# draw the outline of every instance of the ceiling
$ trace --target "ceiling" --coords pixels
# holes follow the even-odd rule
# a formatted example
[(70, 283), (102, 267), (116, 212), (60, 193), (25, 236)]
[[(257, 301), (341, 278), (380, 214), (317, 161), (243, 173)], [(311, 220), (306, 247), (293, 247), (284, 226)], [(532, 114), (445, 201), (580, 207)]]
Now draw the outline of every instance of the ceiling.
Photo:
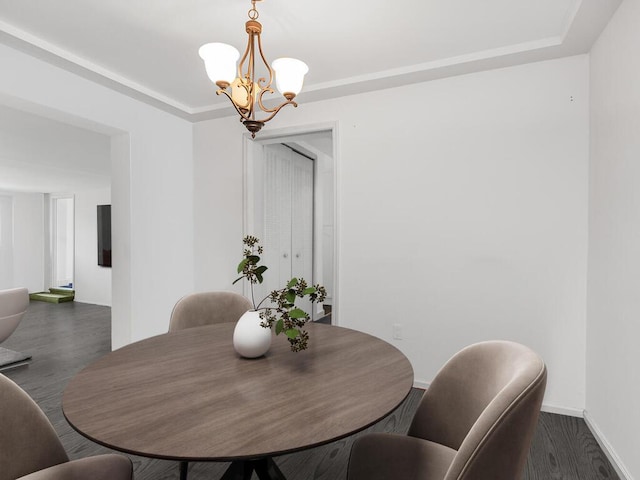
[(0, 191), (36, 192), (47, 193), (69, 193), (110, 187), (110, 137), (19, 110), (0, 105)]
[[(622, 0), (394, 0), (324, 0), (320, 1), (266, 0), (257, 5), (263, 27), (262, 43), (268, 61), (284, 55), (302, 59), (311, 67), (298, 101), (303, 103), (479, 71), (588, 52)], [(36, 0), (0, 0), (0, 42), (193, 122), (236, 114), (225, 98), (217, 96), (197, 52), (200, 45), (213, 41), (227, 42), (242, 51), (247, 43), (244, 28), (250, 0), (66, 0), (59, 2)], [(109, 185), (109, 137), (22, 111), (0, 99), (0, 190), (43, 192), (70, 192)], [(318, 148), (331, 151), (328, 138), (317, 138)]]
[[(306, 1), (266, 0), (258, 4), (263, 29), (262, 42), (268, 61), (283, 56), (299, 57), (311, 67), (298, 101), (307, 102), (471, 72), (587, 52), (622, 0), (367, 0), (338, 0)], [(229, 42), (241, 51), (246, 44), (245, 23), (250, 0), (66, 0), (62, 2), (35, 0), (0, 0), (0, 41), (192, 121), (233, 114), (226, 98), (216, 96), (198, 54), (199, 45), (213, 41)]]

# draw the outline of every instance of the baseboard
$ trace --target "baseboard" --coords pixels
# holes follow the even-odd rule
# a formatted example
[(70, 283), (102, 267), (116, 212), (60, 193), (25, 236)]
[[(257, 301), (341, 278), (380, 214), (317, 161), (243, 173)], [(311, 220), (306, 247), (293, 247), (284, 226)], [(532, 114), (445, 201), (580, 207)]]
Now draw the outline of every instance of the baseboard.
[(634, 479), (620, 458), (588, 412), (585, 410), (583, 415), (585, 422), (608, 459), (621, 480), (634, 480)]
[(418, 380), (414, 379), (414, 385), (413, 383), (414, 388), (425, 390), (429, 387), (429, 382), (421, 381), (423, 380)]
[(107, 303), (92, 301), (94, 300), (82, 299), (78, 300), (77, 296), (74, 302), (79, 303), (81, 303), (91, 305), (102, 306), (111, 308), (112, 306), (111, 304), (107, 304)]
[(564, 407), (543, 403), (541, 409), (544, 412), (575, 417), (583, 418), (584, 414), (584, 410), (573, 408), (568, 407)]

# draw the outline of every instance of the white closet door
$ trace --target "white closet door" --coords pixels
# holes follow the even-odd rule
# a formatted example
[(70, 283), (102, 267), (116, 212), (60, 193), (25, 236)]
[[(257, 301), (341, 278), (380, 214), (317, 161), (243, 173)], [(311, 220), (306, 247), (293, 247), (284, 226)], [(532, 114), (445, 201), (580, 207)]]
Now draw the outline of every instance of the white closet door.
[[(261, 238), (264, 248), (263, 263), (269, 267), (264, 277), (264, 283), (256, 289), (256, 299), (262, 298), (273, 290), (283, 288), (292, 277), (304, 277), (310, 285), (313, 281), (313, 162), (306, 158), (281, 145), (275, 144), (264, 147), (264, 182), (261, 196), (256, 198), (256, 212), (261, 212), (263, 221), (255, 221), (263, 226), (263, 231), (255, 234)], [(310, 304), (300, 305), (306, 312), (311, 313)]]
[(261, 237), (263, 247), (264, 245), (263, 264), (269, 268), (265, 273), (260, 298), (262, 298), (273, 290), (281, 288), (290, 279), (291, 267), (291, 203), (292, 199), (291, 184), (292, 178), (291, 161), (289, 150), (279, 145), (269, 145), (264, 148), (264, 181), (262, 209), (264, 221), (264, 231)]
[[(292, 242), (291, 277), (304, 278), (309, 285), (313, 284), (313, 203), (314, 196), (313, 187), (313, 178), (314, 168), (313, 161), (291, 150), (292, 168), (293, 172), (292, 179), (292, 196), (294, 200), (292, 204)], [(312, 303), (306, 299), (295, 302), (307, 313), (312, 314)]]
[(269, 276), (276, 280), (278, 286), (285, 284), (291, 277), (291, 235), (292, 227), (291, 206), (293, 201), (291, 185), (292, 181), (292, 172), (290, 151), (279, 145), (275, 145), (267, 167), (267, 182), (265, 189), (267, 200), (267, 209), (266, 236), (267, 244), (272, 252), (277, 255), (277, 261), (270, 262), (275, 271)]

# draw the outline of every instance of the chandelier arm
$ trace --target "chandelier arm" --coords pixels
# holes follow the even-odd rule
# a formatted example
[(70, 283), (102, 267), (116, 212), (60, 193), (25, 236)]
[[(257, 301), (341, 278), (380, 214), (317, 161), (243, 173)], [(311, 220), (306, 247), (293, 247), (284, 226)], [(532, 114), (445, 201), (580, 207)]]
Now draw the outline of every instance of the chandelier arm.
[[(269, 80), (267, 84), (262, 88), (268, 88), (272, 85), (274, 73), (273, 70), (266, 59), (263, 53), (262, 49), (261, 40), (261, 36), (257, 35), (258, 48), (260, 55), (261, 58), (269, 73)], [(259, 79), (263, 81), (265, 80), (263, 79)]]
[(251, 117), (244, 114), (236, 104), (233, 100), (231, 96), (226, 90), (221, 89), (216, 92), (219, 96), (219, 94), (223, 94), (228, 97), (231, 102), (233, 106), (241, 117), (246, 120), (251, 120)]
[(245, 62), (250, 52), (252, 41), (252, 34), (250, 33), (249, 32), (247, 46), (243, 55), (238, 63), (237, 70), (237, 76), (242, 80), (244, 77), (242, 70)]
[(277, 107), (273, 110), (270, 110), (270, 112), (274, 112), (271, 115), (264, 119), (260, 120), (260, 122), (265, 123), (269, 121), (274, 118), (277, 113), (284, 107), (288, 105), (293, 105), (291, 106), (296, 107), (298, 106), (296, 102), (292, 100), (288, 100)]
[(263, 112), (268, 113), (277, 112), (275, 111), (279, 108), (277, 107), (276, 107), (272, 109), (268, 108), (263, 104), (262, 97), (265, 93), (269, 92), (270, 93), (275, 93), (273, 89), (269, 87), (266, 87), (265, 89), (261, 91), (257, 98), (257, 101), (258, 105)]

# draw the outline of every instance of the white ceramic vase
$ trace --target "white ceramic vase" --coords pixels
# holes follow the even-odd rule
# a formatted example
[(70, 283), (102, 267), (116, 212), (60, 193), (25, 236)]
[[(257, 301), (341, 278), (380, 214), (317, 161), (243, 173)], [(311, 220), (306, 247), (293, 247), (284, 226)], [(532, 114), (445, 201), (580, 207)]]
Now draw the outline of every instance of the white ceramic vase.
[(265, 328), (260, 325), (262, 321), (258, 311), (249, 310), (241, 316), (236, 325), (233, 336), (233, 342), (234, 348), (239, 355), (246, 358), (256, 358), (265, 354), (270, 349), (272, 337), (271, 329)]

